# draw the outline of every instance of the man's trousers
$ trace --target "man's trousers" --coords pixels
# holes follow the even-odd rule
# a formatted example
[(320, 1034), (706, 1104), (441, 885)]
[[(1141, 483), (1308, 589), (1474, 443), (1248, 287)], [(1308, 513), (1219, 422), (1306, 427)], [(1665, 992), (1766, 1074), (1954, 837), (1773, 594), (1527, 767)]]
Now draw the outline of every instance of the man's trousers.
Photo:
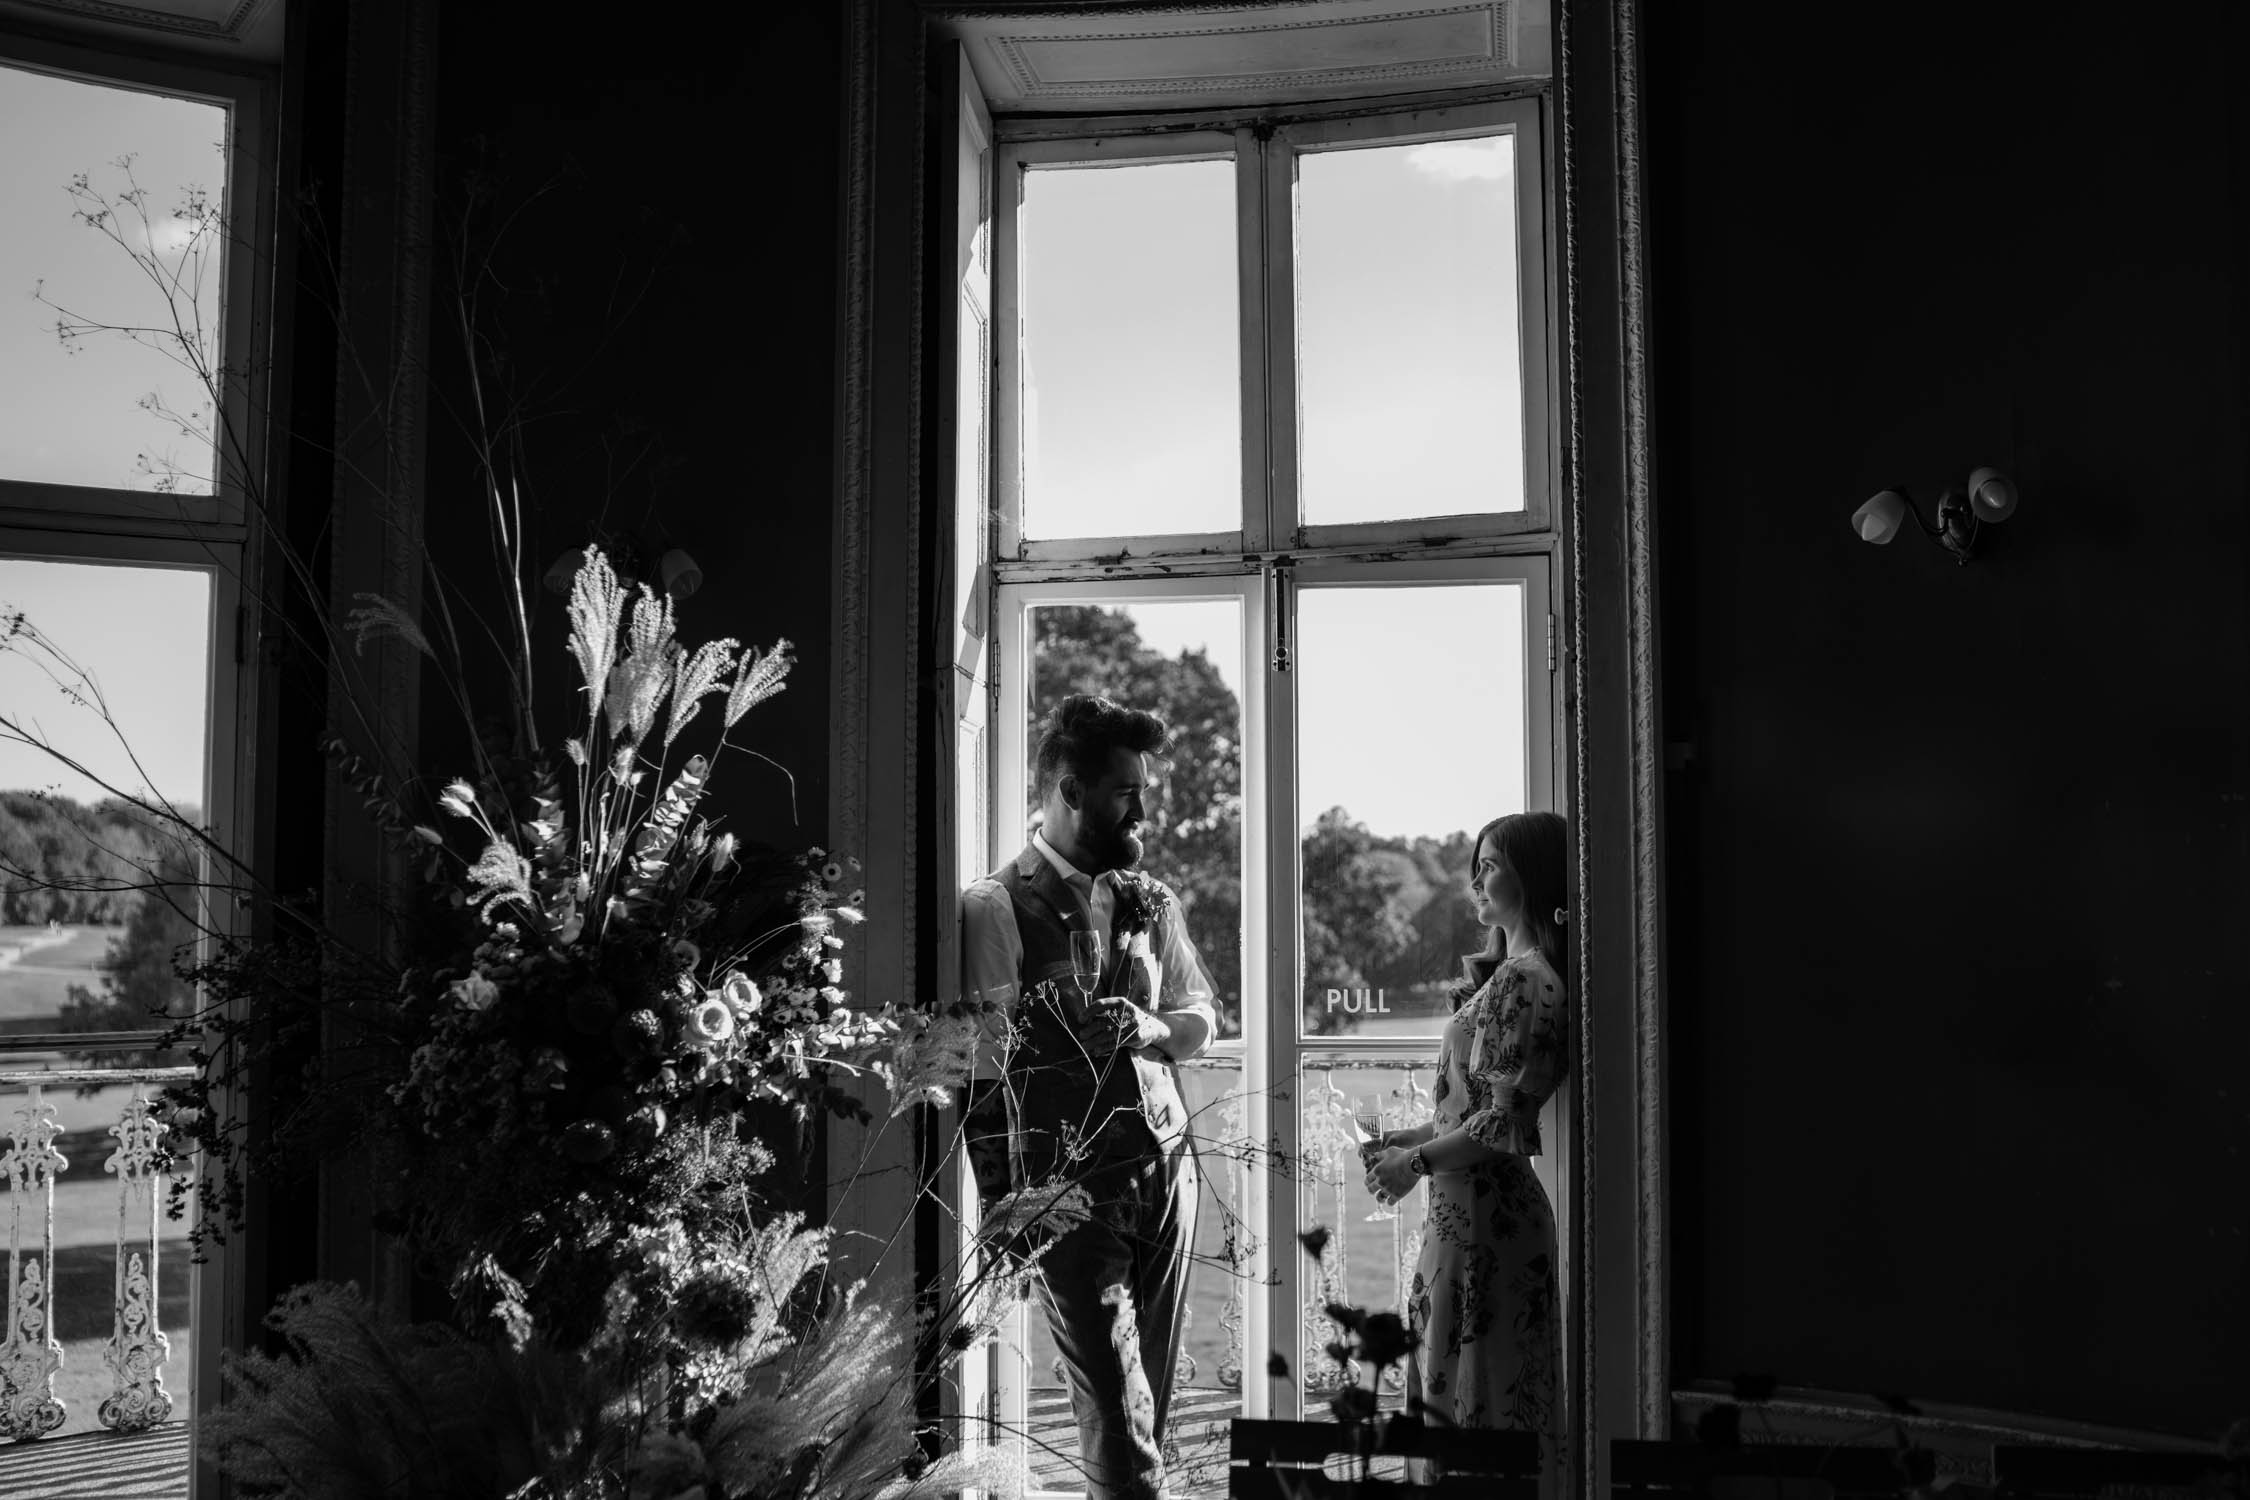
[(1094, 1210), (1090, 1219), (1058, 1240), (1039, 1262), (1039, 1294), (1068, 1379), (1089, 1500), (1159, 1500), (1164, 1477), (1163, 1437), (1176, 1365), (1195, 1216), (1197, 1181), (1192, 1151), (1161, 1154), (1151, 1147), (1147, 1155), (1107, 1157), (1083, 1169)]

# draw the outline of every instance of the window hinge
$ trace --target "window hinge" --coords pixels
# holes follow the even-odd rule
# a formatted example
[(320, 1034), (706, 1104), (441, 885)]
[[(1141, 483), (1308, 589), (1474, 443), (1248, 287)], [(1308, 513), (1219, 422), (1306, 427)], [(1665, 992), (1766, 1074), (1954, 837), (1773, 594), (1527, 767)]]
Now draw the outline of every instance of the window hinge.
[(246, 661), (246, 630), (247, 610), (244, 604), (238, 603), (235, 612), (234, 660), (237, 666), (245, 665)]
[(1559, 669), (1559, 629), (1557, 616), (1550, 611), (1545, 617), (1546, 657), (1547, 670), (1552, 674)]

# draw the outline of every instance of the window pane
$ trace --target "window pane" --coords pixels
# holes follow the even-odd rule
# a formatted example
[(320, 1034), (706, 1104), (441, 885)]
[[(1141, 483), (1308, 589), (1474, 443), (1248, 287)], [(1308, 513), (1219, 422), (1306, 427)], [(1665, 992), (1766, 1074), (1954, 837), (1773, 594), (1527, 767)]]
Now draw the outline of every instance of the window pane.
[[(207, 382), (193, 368), (218, 369), (224, 238), (215, 212), (225, 204), (225, 107), (5, 67), (0, 69), (0, 301), (0, 478), (114, 488), (210, 493), (213, 417)], [(135, 337), (92, 329), (66, 340), (57, 331), (62, 320), (149, 330)]]
[[(1242, 836), (1241, 610), (1237, 601), (1138, 600), (1109, 606), (1055, 605), (1032, 608), (1032, 690), (1027, 755), (1036, 758), (1040, 725), (1056, 703), (1072, 693), (1091, 692), (1158, 714), (1173, 731), (1173, 748), (1148, 804), (1142, 868), (1179, 895), (1190, 935), (1215, 988), (1223, 1038), (1241, 1034)], [(1027, 839), (1038, 815), (1034, 805), (1022, 836)], [(1036, 765), (1026, 767), (1036, 803)], [(1005, 858), (1022, 847), (1017, 843), (1000, 851)]]
[[(118, 1143), (112, 1133), (136, 1092), (129, 1069), (184, 1063), (185, 1058), (146, 1051), (79, 1053), (30, 1040), (26, 1033), (152, 1029), (154, 1005), (178, 1008), (189, 992), (171, 970), (174, 951), (195, 937), (195, 924), (162, 897), (146, 891), (67, 888), (198, 879), (195, 857), (156, 822), (17, 738), (35, 734), (119, 790), (164, 797), (196, 819), (205, 777), (211, 579), (200, 570), (0, 558), (0, 618), (25, 617), (0, 652), (0, 860), (17, 872), (0, 881), (0, 1043), (0, 1072), (23, 1074), (72, 1067), (117, 1071), (117, 1082), (42, 1089), (62, 1133), (54, 1143), (68, 1164), (54, 1188), (55, 1255), (49, 1279), (52, 1328), (65, 1353), (55, 1392), (65, 1407), (64, 1433), (99, 1430), (97, 1412), (113, 1381), (102, 1359), (113, 1328), (120, 1233), (128, 1253), (147, 1253), (148, 1201), (136, 1190), (121, 1220), (120, 1178), (105, 1166)], [(160, 1196), (156, 1223), (154, 1311), (171, 1348), (160, 1372), (177, 1421), (192, 1411), (195, 1330), (190, 1317), (188, 1218), (168, 1218)], [(96, 707), (72, 701), (72, 691), (94, 700), (63, 656), (83, 669), (118, 729), (112, 734)], [(0, 1084), (0, 1116), (12, 1119), (28, 1100), (23, 1083)], [(173, 888), (172, 900), (186, 903), (194, 892)]]
[(1497, 582), (1354, 588), (1308, 587), (1297, 594), (1299, 768), (1302, 868), (1302, 1027), (1307, 1036), (1437, 1036), (1451, 1010), (1447, 994), (1462, 955), (1480, 949), (1484, 939), (1466, 898), (1474, 834), (1487, 820), (1526, 807), (1525, 604), (1521, 585)]
[(1040, 539), (1237, 531), (1242, 511), (1235, 183), (1231, 160), (1034, 169), (1026, 171), (1021, 214), (1023, 536)]
[(1330, 524), (1522, 510), (1524, 503), (1524, 430), (1517, 285), (1514, 136), (1503, 134), (1471, 139), (1307, 153), (1298, 157), (1296, 258), (1300, 482), (1305, 523)]

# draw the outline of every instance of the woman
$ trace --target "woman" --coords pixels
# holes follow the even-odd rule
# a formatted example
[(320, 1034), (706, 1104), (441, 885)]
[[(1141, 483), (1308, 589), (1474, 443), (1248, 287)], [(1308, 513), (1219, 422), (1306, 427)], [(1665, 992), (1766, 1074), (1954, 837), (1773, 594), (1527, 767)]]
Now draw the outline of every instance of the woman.
[(1556, 1231), (1552, 1208), (1531, 1162), (1541, 1149), (1538, 1113), (1564, 1073), (1566, 1060), (1565, 957), (1566, 823), (1554, 813), (1532, 812), (1499, 818), (1479, 832), (1469, 891), (1478, 922), (1490, 929), (1484, 952), (1467, 958), (1438, 1058), (1434, 1120), (1388, 1133), (1367, 1174), (1368, 1187), (1388, 1203), (1428, 1178), (1427, 1222), (1407, 1310), (1421, 1341), (1408, 1372), (1433, 1423), (1537, 1431), (1550, 1480), (1557, 1472), (1561, 1309), (1558, 1296)]

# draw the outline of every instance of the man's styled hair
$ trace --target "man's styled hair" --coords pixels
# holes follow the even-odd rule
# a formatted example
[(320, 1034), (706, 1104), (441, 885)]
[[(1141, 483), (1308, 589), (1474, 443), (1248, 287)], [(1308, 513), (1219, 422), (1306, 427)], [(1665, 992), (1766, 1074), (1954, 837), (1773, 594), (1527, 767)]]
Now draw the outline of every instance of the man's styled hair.
[(1074, 774), (1087, 782), (1105, 773), (1115, 751), (1122, 749), (1141, 754), (1160, 754), (1169, 742), (1166, 724), (1153, 713), (1128, 707), (1099, 696), (1075, 693), (1059, 702), (1043, 724), (1035, 762), (1034, 796), (1043, 802), (1065, 774)]

